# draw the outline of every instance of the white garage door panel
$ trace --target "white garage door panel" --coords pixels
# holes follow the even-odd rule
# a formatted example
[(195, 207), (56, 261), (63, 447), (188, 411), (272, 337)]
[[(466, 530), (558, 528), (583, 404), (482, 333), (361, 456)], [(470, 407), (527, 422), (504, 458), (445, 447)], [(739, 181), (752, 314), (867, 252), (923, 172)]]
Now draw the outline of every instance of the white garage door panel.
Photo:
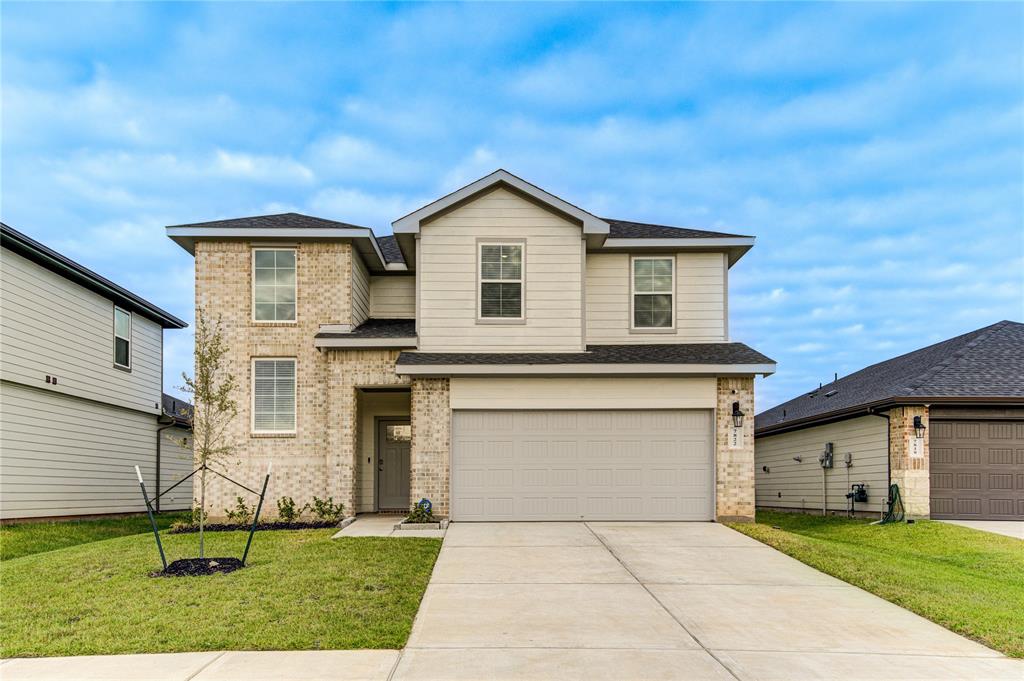
[(459, 520), (710, 520), (713, 516), (711, 411), (705, 410), (622, 411), (458, 411), (454, 412), (452, 518)]

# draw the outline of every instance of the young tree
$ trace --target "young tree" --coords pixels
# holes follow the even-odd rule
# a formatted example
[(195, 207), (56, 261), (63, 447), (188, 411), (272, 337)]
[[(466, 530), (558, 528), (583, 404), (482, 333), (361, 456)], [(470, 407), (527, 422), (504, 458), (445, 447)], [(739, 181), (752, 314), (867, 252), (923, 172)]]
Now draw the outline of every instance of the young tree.
[(193, 437), (194, 458), (200, 468), (199, 557), (204, 558), (204, 525), (207, 476), (207, 467), (211, 464), (229, 458), (236, 444), (230, 441), (226, 431), (237, 414), (237, 405), (232, 396), (236, 386), (235, 377), (227, 370), (226, 361), (227, 347), (224, 340), (220, 318), (211, 324), (202, 308), (197, 308), (195, 328), (195, 356), (194, 379), (183, 372), (184, 385), (179, 389), (191, 395), (193, 406), (189, 414)]

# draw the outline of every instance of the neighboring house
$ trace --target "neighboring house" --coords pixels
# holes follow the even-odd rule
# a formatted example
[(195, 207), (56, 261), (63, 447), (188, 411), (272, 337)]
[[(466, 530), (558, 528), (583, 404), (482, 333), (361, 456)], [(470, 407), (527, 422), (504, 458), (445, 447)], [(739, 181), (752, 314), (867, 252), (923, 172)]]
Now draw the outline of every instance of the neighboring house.
[[(173, 421), (162, 410), (162, 329), (184, 329), (185, 322), (6, 225), (0, 225), (2, 248), (0, 263), (0, 506), (0, 519), (55, 517), (145, 511), (133, 466), (139, 465), (152, 491), (156, 489), (158, 428)], [(161, 479), (171, 479), (181, 470), (181, 454), (172, 452), (164, 457)], [(165, 508), (188, 508), (192, 500), (190, 488), (161, 505)]]
[[(754, 245), (751, 237), (599, 218), (501, 169), (392, 223), (394, 236), (378, 237), (368, 228), (295, 214), (273, 215), (167, 227), (168, 235), (196, 257), (196, 306), (221, 321), (230, 350), (229, 367), (238, 382), (238, 417), (229, 435), (238, 448), (238, 460), (227, 468), (248, 484), (257, 484), (271, 460), (270, 498), (288, 495), (300, 503), (314, 496), (332, 496), (350, 511), (405, 510), (421, 497), (432, 500), (435, 513), (458, 520), (677, 519), (752, 518), (754, 510), (753, 435), (753, 376), (774, 372), (774, 362), (743, 344), (728, 341), (728, 269)], [(237, 493), (218, 479), (212, 483), (209, 512), (219, 514)]]
[[(886, 507), (890, 482), (898, 485), (907, 512), (912, 516), (942, 519), (994, 519), (1024, 520), (1024, 324), (1004, 321), (868, 367), (759, 414), (756, 421), (757, 505), (761, 507), (812, 510), (846, 510), (851, 484), (866, 484), (867, 502), (855, 504), (856, 511), (879, 512)], [(818, 457), (831, 444), (834, 468), (823, 469)]]

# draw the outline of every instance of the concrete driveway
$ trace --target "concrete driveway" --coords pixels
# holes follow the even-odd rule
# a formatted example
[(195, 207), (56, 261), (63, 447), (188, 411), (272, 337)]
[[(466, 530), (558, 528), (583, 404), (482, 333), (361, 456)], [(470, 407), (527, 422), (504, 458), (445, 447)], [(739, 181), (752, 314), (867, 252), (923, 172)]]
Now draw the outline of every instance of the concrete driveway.
[(722, 525), (703, 523), (456, 523), (450, 527), (411, 635), (392, 677), (395, 681), (437, 679), (838, 679), (861, 678), (916, 679), (1024, 679), (1024, 665), (957, 635), (892, 604), (821, 573)]

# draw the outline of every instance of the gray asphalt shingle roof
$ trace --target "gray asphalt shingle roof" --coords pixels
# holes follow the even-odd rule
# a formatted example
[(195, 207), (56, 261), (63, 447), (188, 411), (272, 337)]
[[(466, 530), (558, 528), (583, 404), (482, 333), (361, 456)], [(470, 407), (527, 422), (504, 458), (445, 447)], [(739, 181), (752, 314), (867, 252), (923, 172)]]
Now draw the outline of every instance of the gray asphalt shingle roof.
[(1019, 398), (1024, 402), (1024, 324), (1005, 320), (987, 327), (875, 364), (756, 415), (756, 430), (775, 429), (796, 421), (810, 421), (876, 403), (893, 400), (913, 401), (929, 398)]
[(333, 332), (323, 332), (316, 334), (314, 338), (344, 338), (348, 339), (371, 338), (416, 338), (415, 319), (368, 319), (349, 333)]
[(607, 218), (601, 218), (610, 224), (609, 238), (670, 238), (674, 239), (683, 238), (750, 238), (741, 235), (678, 227), (613, 219)]
[(574, 353), (440, 353), (402, 352), (397, 364), (414, 365), (547, 365), (570, 364), (770, 364), (775, 362), (742, 343), (707, 343), (703, 344), (615, 345), (589, 345), (586, 352)]

